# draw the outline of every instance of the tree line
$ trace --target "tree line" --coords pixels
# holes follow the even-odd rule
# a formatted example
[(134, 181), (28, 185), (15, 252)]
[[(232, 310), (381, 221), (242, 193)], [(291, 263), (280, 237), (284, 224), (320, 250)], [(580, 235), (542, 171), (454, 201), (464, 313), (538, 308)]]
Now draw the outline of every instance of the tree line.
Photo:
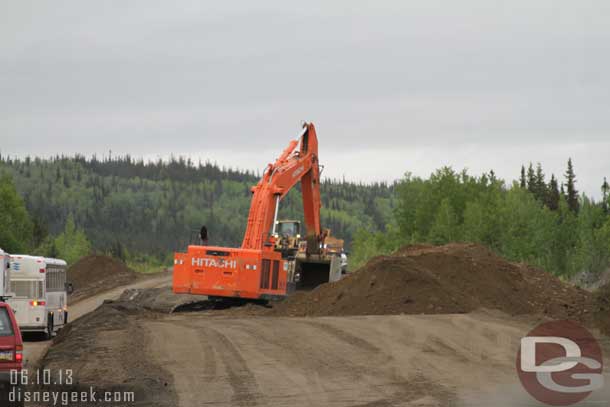
[[(565, 185), (562, 181), (560, 188), (558, 181), (553, 173), (548, 184), (545, 181), (545, 175), (540, 163), (538, 163), (535, 171), (531, 162), (526, 173), (525, 166), (521, 166), (520, 187), (527, 190), (535, 196), (537, 200), (544, 204), (548, 208), (552, 210), (558, 210), (561, 198), (564, 197), (568, 206), (573, 212), (577, 212), (579, 207), (579, 196), (576, 187), (576, 177), (571, 159), (568, 159), (567, 168), (565, 174)], [(605, 195), (602, 201), (602, 205), (607, 205), (607, 183), (604, 177), (604, 185), (602, 185), (602, 190)]]
[[(210, 244), (240, 246), (245, 229), (251, 195), (250, 188), (259, 180), (259, 174), (222, 167), (210, 162), (195, 162), (181, 157), (149, 162), (127, 156), (106, 157), (102, 159), (77, 155), (48, 158), (13, 158), (0, 155), (0, 176), (11, 206), (20, 208), (15, 214), (19, 227), (12, 227), (16, 235), (11, 237), (0, 234), (0, 247), (13, 252), (35, 252), (40, 254), (64, 256), (68, 247), (75, 246), (81, 248), (68, 256), (73, 257), (88, 250), (110, 253), (121, 258), (153, 258), (158, 262), (170, 263), (173, 251), (184, 249), (201, 225), (208, 225)], [(333, 235), (345, 239), (348, 247), (358, 229), (383, 231), (391, 218), (394, 205), (394, 184), (378, 183), (368, 185), (327, 179), (321, 183), (323, 209), (321, 215), (323, 228), (330, 228)], [(280, 204), (280, 218), (302, 219), (302, 204), (299, 188), (294, 188)]]
[[(184, 249), (201, 225), (208, 225), (211, 242), (218, 245), (239, 246), (245, 229), (250, 200), (250, 187), (258, 181), (259, 174), (221, 167), (209, 162), (195, 162), (182, 158), (146, 162), (126, 156), (100, 159), (77, 156), (72, 157), (58, 156), (49, 159), (0, 157), (0, 247), (10, 252), (26, 252), (75, 260), (91, 251), (109, 253), (124, 260), (170, 264), (173, 251)], [(423, 243), (474, 242), (483, 244), (507, 258), (540, 266), (558, 275), (567, 277), (582, 271), (597, 273), (607, 268), (610, 257), (610, 187), (605, 177), (601, 183), (602, 200), (596, 201), (579, 192), (573, 163), (569, 159), (563, 177), (552, 175), (548, 180), (541, 164), (522, 166), (516, 182), (506, 183), (492, 171), (477, 176), (445, 167), (424, 178), (407, 173), (400, 181), (393, 184), (379, 183), (367, 185), (336, 180), (324, 180), (321, 186), (323, 203), (322, 222), (336, 236), (344, 238), (354, 267), (373, 256), (390, 252), (405, 244)], [(302, 219), (302, 206), (299, 191), (296, 187), (281, 203), (280, 218)]]
[(557, 275), (568, 277), (580, 272), (598, 273), (608, 268), (610, 256), (609, 186), (605, 177), (601, 186), (602, 200), (598, 202), (577, 191), (574, 165), (569, 159), (562, 183), (553, 175), (547, 183), (542, 166), (538, 164), (536, 168), (522, 166), (519, 180), (508, 185), (491, 171), (478, 176), (471, 176), (466, 170), (459, 172), (447, 167), (437, 170), (426, 179), (407, 174), (396, 186), (396, 205), (392, 219), (385, 232), (360, 231), (355, 237), (353, 262), (359, 264), (376, 255), (393, 251), (402, 245), (420, 243), (442, 244), (450, 242), (473, 242), (483, 244), (506, 258), (539, 266)]

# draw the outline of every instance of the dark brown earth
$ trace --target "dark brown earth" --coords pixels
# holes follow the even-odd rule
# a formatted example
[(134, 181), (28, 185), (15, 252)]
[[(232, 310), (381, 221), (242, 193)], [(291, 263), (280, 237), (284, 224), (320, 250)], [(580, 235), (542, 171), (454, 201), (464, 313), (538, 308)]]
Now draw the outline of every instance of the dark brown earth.
[(149, 318), (155, 320), (155, 315), (147, 313), (140, 308), (136, 311), (120, 302), (110, 302), (104, 304), (93, 312), (84, 316), (70, 324), (58, 334), (43, 360), (41, 370), (47, 369), (53, 376), (51, 382), (59, 383), (61, 374), (66, 375), (68, 370), (72, 372), (73, 382), (72, 386), (62, 385), (48, 390), (64, 392), (79, 391), (89, 391), (89, 386), (93, 385), (98, 394), (105, 392), (135, 392), (135, 403), (117, 403), (117, 405), (144, 406), (165, 406), (176, 405), (176, 396), (173, 388), (171, 375), (160, 366), (152, 362), (145, 349), (148, 345), (149, 337), (143, 334), (143, 322)]
[(420, 245), (403, 247), (392, 255), (376, 257), (354, 273), (337, 282), (322, 285), (311, 291), (300, 292), (280, 302), (273, 302), (266, 306), (249, 304), (239, 307), (224, 307), (203, 301), (197, 296), (174, 295), (169, 288), (126, 292), (121, 299), (129, 298), (132, 303), (147, 310), (168, 313), (178, 310), (209, 311), (210, 316), (330, 316), (420, 314), (454, 314), (467, 313), (479, 309), (495, 309), (510, 315), (536, 315), (543, 318), (572, 319), (590, 326), (598, 327), (606, 333), (610, 333), (610, 283), (593, 293), (563, 282), (544, 270), (521, 263), (510, 262), (482, 246), (473, 244), (450, 244), (443, 246)]
[(465, 313), (481, 308), (496, 309), (510, 315), (529, 314), (541, 314), (555, 318), (583, 319), (587, 317), (591, 294), (583, 290), (566, 284), (543, 270), (523, 264), (509, 262), (482, 246), (471, 244), (452, 244), (443, 246), (406, 246), (392, 255), (376, 257), (356, 272), (337, 282), (323, 285), (310, 292), (303, 292), (274, 305), (269, 314), (287, 316), (319, 316), (403, 314), (442, 314)]
[(128, 267), (121, 261), (105, 255), (88, 255), (72, 265), (68, 270), (68, 280), (74, 285), (74, 292), (70, 297), (70, 302), (73, 303), (90, 296), (121, 286), (134, 282), (138, 277), (137, 273)]
[(443, 246), (417, 245), (404, 247), (391, 255), (375, 257), (358, 270), (337, 282), (322, 285), (311, 291), (300, 292), (280, 302), (273, 302), (266, 306), (253, 304), (221, 310), (215, 309), (209, 312), (209, 316), (297, 316), (301, 317), (324, 316), (418, 314), (451, 314), (468, 313), (478, 309), (495, 309), (510, 315), (530, 315), (544, 318), (577, 320), (587, 326), (597, 328), (610, 336), (610, 283), (593, 293), (564, 282), (544, 270), (521, 263), (508, 262), (483, 246), (472, 244), (450, 244)]

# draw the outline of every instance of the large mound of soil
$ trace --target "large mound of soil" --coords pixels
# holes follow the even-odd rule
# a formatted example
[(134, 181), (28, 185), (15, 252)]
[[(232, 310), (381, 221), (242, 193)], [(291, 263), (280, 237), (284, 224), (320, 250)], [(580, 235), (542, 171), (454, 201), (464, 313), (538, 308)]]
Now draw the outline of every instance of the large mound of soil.
[(271, 313), (275, 315), (303, 316), (400, 314), (431, 314), (464, 313), (480, 308), (497, 309), (509, 314), (543, 314), (556, 318), (566, 318), (583, 319), (586, 315), (591, 295), (585, 291), (566, 284), (545, 271), (522, 264), (509, 262), (482, 246), (471, 244), (450, 244), (443, 246), (433, 246), (421, 245), (404, 247), (392, 255), (376, 257), (356, 272), (335, 283), (325, 284), (312, 291), (299, 293), (281, 303), (275, 304)]
[(71, 297), (71, 302), (75, 302), (89, 296), (123, 285), (133, 282), (137, 277), (136, 273), (120, 261), (111, 257), (102, 255), (89, 255), (79, 260), (68, 269), (68, 280), (74, 285), (74, 292)]

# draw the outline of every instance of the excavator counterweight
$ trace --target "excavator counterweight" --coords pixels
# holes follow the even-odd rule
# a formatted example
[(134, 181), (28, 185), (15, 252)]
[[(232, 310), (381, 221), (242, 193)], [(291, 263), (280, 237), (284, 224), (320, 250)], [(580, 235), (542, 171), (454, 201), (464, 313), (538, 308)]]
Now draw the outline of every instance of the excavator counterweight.
[[(231, 248), (202, 245), (189, 245), (186, 252), (175, 253), (174, 260), (173, 289), (175, 293), (199, 294), (214, 297), (233, 297), (253, 299), (268, 299), (284, 297), (299, 288), (311, 288), (325, 282), (335, 281), (341, 278), (340, 258), (336, 252), (326, 250), (324, 241), (329, 231), (323, 231), (320, 222), (320, 169), (318, 159), (318, 142), (314, 124), (305, 124), (298, 140), (293, 140), (274, 163), (267, 166), (261, 179), (252, 189), (252, 197), (244, 239), (240, 248)], [(299, 181), (301, 186), (306, 234), (303, 240), (298, 233), (291, 240), (285, 240), (281, 223), (277, 218), (280, 201)], [(289, 247), (285, 245), (286, 241), (290, 242)]]

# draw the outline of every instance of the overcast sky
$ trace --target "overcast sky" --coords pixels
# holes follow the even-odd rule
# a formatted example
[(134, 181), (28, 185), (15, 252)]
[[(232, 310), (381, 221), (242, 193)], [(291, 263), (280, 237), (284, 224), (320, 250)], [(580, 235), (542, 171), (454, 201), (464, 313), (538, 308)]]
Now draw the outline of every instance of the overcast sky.
[(573, 157), (580, 189), (597, 197), (604, 176), (610, 176), (610, 2), (581, 0), (469, 1), (247, 1), (0, 1), (0, 149), (3, 154), (48, 156), (56, 153), (123, 154), (151, 158), (185, 155), (234, 167), (262, 170), (299, 133), (301, 120), (315, 122), (320, 140), (320, 158), (325, 167), (324, 175), (364, 181), (394, 180), (407, 171), (424, 176), (444, 164), (476, 173), (493, 169), (502, 177), (515, 180), (522, 163), (541, 161), (546, 173), (563, 174), (568, 156)]

